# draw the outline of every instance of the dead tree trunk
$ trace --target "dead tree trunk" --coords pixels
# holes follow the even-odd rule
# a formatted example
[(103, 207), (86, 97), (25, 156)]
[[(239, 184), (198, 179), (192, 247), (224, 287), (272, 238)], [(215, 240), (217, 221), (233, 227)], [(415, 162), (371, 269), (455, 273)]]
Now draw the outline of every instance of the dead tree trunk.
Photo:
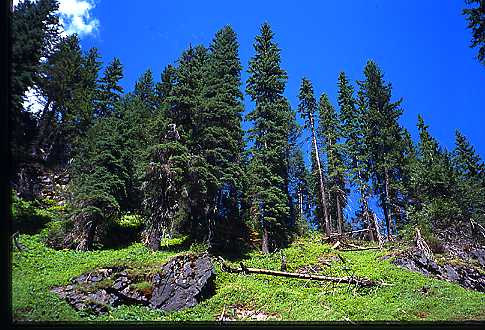
[(389, 185), (389, 179), (388, 170), (389, 169), (385, 168), (384, 173), (384, 197), (382, 201), (385, 220), (386, 223), (387, 237), (388, 240), (391, 240), (391, 229), (392, 213), (390, 207)]
[(429, 259), (433, 260), (433, 254), (431, 250), (426, 242), (422, 237), (420, 231), (418, 227), (416, 227), (415, 230), (415, 244), (418, 249), (423, 252), (424, 255)]
[(324, 223), (323, 223), (327, 237), (331, 235), (329, 215), (328, 212), (328, 207), (325, 190), (323, 174), (320, 162), (318, 146), (317, 144), (314, 123), (313, 114), (310, 112), (309, 116), (312, 138), (312, 142), (314, 151), (318, 174), (319, 181), (320, 203), (323, 210), (324, 219)]
[(326, 281), (336, 283), (343, 283), (354, 284), (363, 287), (369, 287), (381, 284), (384, 284), (366, 278), (348, 277), (335, 277), (319, 275), (304, 274), (300, 273), (295, 273), (280, 271), (275, 271), (266, 269), (252, 268), (247, 268), (241, 263), (241, 268), (232, 268), (227, 265), (223, 263), (222, 266), (222, 270), (225, 271), (234, 273), (257, 274), (263, 274), (268, 275), (302, 279), (322, 281)]
[(337, 216), (337, 222), (338, 220), (337, 227), (337, 232), (340, 234), (342, 234), (343, 226), (343, 222), (341, 206), (340, 199), (340, 192), (339, 192), (336, 197)]

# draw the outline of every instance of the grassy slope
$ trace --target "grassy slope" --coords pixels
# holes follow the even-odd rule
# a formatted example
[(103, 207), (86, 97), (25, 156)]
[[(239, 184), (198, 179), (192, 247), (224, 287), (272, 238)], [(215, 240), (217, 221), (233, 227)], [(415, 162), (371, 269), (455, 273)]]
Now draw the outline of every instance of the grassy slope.
[[(171, 313), (165, 313), (138, 306), (123, 306), (113, 309), (108, 314), (96, 317), (77, 312), (65, 302), (49, 291), (49, 287), (65, 284), (73, 277), (99, 267), (123, 264), (142, 265), (162, 263), (178, 253), (185, 253), (174, 246), (169, 250), (160, 252), (149, 252), (139, 242), (124, 249), (87, 252), (56, 251), (44, 246), (37, 236), (21, 235), (21, 241), (28, 249), (27, 253), (14, 252), (12, 263), (12, 309), (14, 320), (26, 321), (31, 320), (59, 320), (63, 321), (78, 320), (215, 320), (225, 308), (239, 303), (250, 309), (276, 314), (279, 320), (446, 320), (485, 319), (485, 295), (444, 281), (433, 279), (395, 267), (387, 260), (378, 260), (385, 252), (378, 251), (340, 252), (349, 266), (348, 272), (393, 284), (392, 286), (357, 290), (345, 284), (331, 284), (262, 275), (244, 275), (221, 273), (217, 265), (216, 295), (193, 308)], [(334, 254), (329, 246), (319, 244), (316, 237), (298, 240), (284, 251), (287, 258), (288, 271), (293, 271), (302, 266), (317, 263), (320, 256)], [(243, 260), (246, 266), (279, 270), (279, 253), (265, 256), (253, 251)], [(339, 261), (331, 267), (327, 267), (321, 273), (329, 275), (346, 275)], [(420, 289), (425, 285), (431, 288), (426, 295)]]

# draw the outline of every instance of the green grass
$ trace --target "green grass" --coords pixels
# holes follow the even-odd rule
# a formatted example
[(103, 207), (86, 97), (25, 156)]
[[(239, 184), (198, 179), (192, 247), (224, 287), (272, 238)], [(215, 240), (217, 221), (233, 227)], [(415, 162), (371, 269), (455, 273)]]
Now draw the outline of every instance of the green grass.
[[(246, 308), (276, 315), (279, 320), (452, 320), (485, 319), (485, 294), (465, 289), (455, 284), (430, 278), (398, 268), (386, 260), (379, 259), (386, 252), (373, 250), (354, 252), (339, 252), (346, 261), (347, 271), (340, 261), (332, 261), (332, 267), (323, 267), (321, 274), (337, 276), (350, 274), (383, 281), (393, 285), (359, 290), (352, 286), (261, 275), (246, 275), (221, 272), (217, 264), (216, 294), (211, 298), (190, 309), (168, 313), (141, 306), (122, 306), (111, 309), (109, 313), (97, 317), (76, 311), (65, 302), (49, 291), (50, 287), (67, 284), (71, 278), (96, 268), (117, 265), (139, 266), (148, 269), (166, 261), (172, 256), (190, 251), (180, 238), (164, 242), (165, 251), (151, 252), (138, 242), (124, 249), (83, 252), (63, 250), (57, 251), (44, 246), (37, 235), (21, 235), (21, 242), (28, 248), (28, 252), (14, 252), (12, 262), (12, 310), (15, 321), (81, 321), (128, 320), (132, 321), (155, 320), (216, 320), (223, 310), (230, 311), (230, 306), (238, 304)], [(302, 266), (318, 263), (318, 258), (324, 256), (329, 257), (336, 254), (327, 244), (320, 244), (316, 236), (297, 240), (285, 251), (288, 271), (294, 271)], [(280, 254), (263, 255), (254, 250), (242, 260), (246, 266), (278, 270), (280, 266)], [(420, 289), (426, 285), (431, 289), (425, 295)], [(235, 267), (240, 260), (233, 260)]]

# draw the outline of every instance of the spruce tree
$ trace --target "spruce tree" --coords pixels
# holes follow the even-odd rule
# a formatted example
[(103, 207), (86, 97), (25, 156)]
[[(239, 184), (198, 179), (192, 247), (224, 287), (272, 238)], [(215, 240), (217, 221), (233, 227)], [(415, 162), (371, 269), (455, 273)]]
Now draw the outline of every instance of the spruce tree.
[(262, 253), (268, 253), (279, 245), (284, 244), (287, 236), (286, 225), (289, 215), (288, 186), (288, 164), (287, 159), (290, 113), (290, 108), (288, 102), (283, 94), (288, 74), (280, 67), (280, 51), (273, 39), (274, 35), (268, 23), (264, 23), (260, 30), (260, 35), (256, 36), (254, 47), (256, 53), (249, 62), (248, 78), (246, 90), (255, 104), (255, 108), (245, 117), (253, 122), (253, 126), (248, 132), (253, 144), (250, 149), (252, 157), (248, 169), (249, 193), (251, 200), (251, 209), (252, 219), (260, 224), (262, 231)]
[(457, 130), (455, 134), (456, 138), (455, 143), (455, 148), (452, 155), (455, 171), (457, 175), (458, 191), (456, 198), (461, 207), (464, 218), (468, 221), (472, 220), (484, 224), (485, 222), (485, 165), (470, 143), (462, 133)]
[(239, 59), (237, 36), (231, 27), (227, 26), (217, 32), (209, 48), (209, 55), (205, 69), (205, 77), (202, 90), (203, 105), (194, 113), (194, 140), (197, 141), (197, 147), (192, 151), (203, 157), (208, 174), (207, 183), (207, 192), (208, 212), (207, 216), (209, 245), (213, 246), (214, 231), (217, 223), (220, 227), (226, 225), (234, 226), (234, 222), (237, 218), (238, 191), (241, 191), (241, 178), (242, 174), (241, 161), (241, 154), (243, 150), (243, 135), (241, 124), (243, 107), (240, 89), (241, 82), (240, 75), (241, 67)]
[(120, 119), (113, 117), (98, 121), (87, 133), (77, 147), (76, 156), (70, 168), (70, 174), (71, 180), (69, 185), (72, 196), (73, 213), (71, 219), (73, 229), (65, 238), (64, 244), (69, 247), (84, 251), (93, 249), (96, 241), (100, 242), (101, 230), (120, 213), (120, 200), (125, 199), (128, 170), (123, 161), (124, 141), (120, 133)]
[(345, 183), (345, 170), (342, 153), (342, 146), (340, 143), (341, 136), (339, 118), (334, 108), (329, 101), (328, 96), (324, 93), (321, 97), (319, 103), (319, 121), (318, 134), (321, 138), (324, 150), (327, 156), (328, 182), (330, 201), (330, 210), (337, 220), (337, 231), (341, 235), (344, 224), (343, 213), (346, 203), (348, 192)]
[(460, 174), (467, 178), (472, 179), (479, 178), (477, 179), (482, 179), (485, 174), (485, 165), (476, 152), (473, 147), (463, 134), (458, 130), (456, 130), (455, 135), (456, 146), (455, 151), (456, 166)]
[(300, 89), (299, 98), (300, 101), (298, 109), (301, 116), (305, 118), (306, 122), (306, 126), (310, 128), (312, 140), (312, 160), (315, 166), (314, 171), (317, 180), (316, 181), (318, 188), (318, 200), (320, 209), (322, 212), (321, 224), (320, 228), (325, 230), (325, 233), (329, 238), (331, 233), (329, 205), (328, 198), (328, 193), (325, 188), (325, 180), (322, 166), (320, 160), (320, 154), (318, 149), (316, 128), (315, 125), (315, 112), (317, 111), (317, 107), (311, 82), (307, 79), (303, 77)]
[(123, 92), (123, 88), (118, 84), (123, 77), (123, 68), (121, 63), (118, 58), (114, 58), (108, 65), (104, 71), (103, 77), (100, 80), (99, 86), (98, 105), (95, 114), (97, 118), (113, 115), (115, 111), (114, 104), (120, 100)]
[(379, 197), (380, 206), (382, 207), (384, 215), (387, 235), (389, 240), (391, 237), (391, 226), (395, 218), (392, 211), (396, 201), (393, 197), (396, 196), (395, 185), (401, 174), (404, 165), (400, 162), (400, 149), (402, 146), (402, 130), (398, 122), (398, 119), (402, 113), (400, 106), (401, 100), (394, 102), (391, 101), (392, 95), (392, 89), (391, 84), (385, 82), (380, 68), (372, 61), (368, 61), (364, 70), (365, 80), (359, 83), (368, 108), (365, 121), (367, 126), (365, 138), (369, 152), (369, 156), (371, 171), (371, 177), (374, 191)]
[[(343, 147), (344, 160), (347, 170), (347, 174), (349, 181), (359, 192), (359, 209), (365, 224), (368, 228), (373, 228), (373, 216), (369, 206), (369, 199), (371, 194), (369, 184), (370, 176), (369, 155), (365, 140), (366, 131), (367, 127), (365, 121), (367, 106), (365, 98), (361, 90), (358, 92), (357, 99), (354, 98), (354, 91), (353, 87), (348, 80), (344, 72), (340, 72), (338, 80), (338, 102), (340, 110), (341, 134), (344, 140), (344, 149)], [(371, 239), (376, 239), (371, 231)]]
[(147, 105), (151, 112), (154, 112), (157, 108), (159, 104), (157, 102), (157, 98), (154, 81), (153, 80), (153, 75), (151, 70), (147, 69), (135, 84), (134, 95), (140, 98), (143, 103)]

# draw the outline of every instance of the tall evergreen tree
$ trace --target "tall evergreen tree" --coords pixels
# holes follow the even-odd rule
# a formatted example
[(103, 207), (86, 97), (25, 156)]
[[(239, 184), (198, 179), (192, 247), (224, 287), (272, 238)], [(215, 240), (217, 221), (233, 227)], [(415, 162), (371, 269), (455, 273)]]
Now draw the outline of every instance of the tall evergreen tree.
[(330, 237), (331, 232), (328, 196), (325, 187), (325, 180), (322, 166), (320, 160), (320, 154), (318, 149), (316, 128), (315, 125), (315, 113), (317, 109), (316, 101), (314, 97), (313, 88), (311, 82), (307, 79), (303, 77), (300, 89), (299, 96), (300, 103), (298, 108), (301, 115), (306, 121), (306, 126), (311, 130), (312, 144), (312, 159), (316, 166), (314, 169), (317, 180), (316, 180), (318, 188), (318, 198), (319, 206), (322, 212), (322, 218), (321, 229), (324, 229), (327, 236)]
[(247, 119), (254, 122), (253, 127), (248, 131), (253, 144), (250, 149), (252, 156), (249, 166), (248, 173), (250, 184), (251, 207), (253, 219), (257, 219), (261, 226), (263, 239), (262, 244), (262, 253), (267, 253), (278, 245), (283, 244), (287, 236), (286, 225), (290, 210), (287, 192), (288, 164), (287, 157), (290, 115), (290, 108), (288, 102), (283, 94), (288, 74), (280, 67), (280, 51), (273, 39), (274, 35), (268, 23), (261, 25), (260, 35), (256, 36), (254, 47), (256, 53), (249, 62), (249, 76), (246, 89), (256, 107), (247, 115)]
[(470, 143), (462, 133), (457, 130), (455, 134), (455, 148), (452, 156), (455, 170), (457, 174), (457, 181), (458, 183), (456, 199), (461, 207), (464, 220), (473, 220), (483, 224), (485, 223), (485, 165)]
[(379, 196), (380, 205), (383, 209), (387, 235), (389, 239), (392, 233), (391, 228), (392, 223), (395, 219), (392, 210), (396, 202), (393, 197), (397, 195), (392, 189), (396, 187), (395, 183), (399, 179), (404, 165), (400, 161), (400, 152), (402, 144), (402, 130), (398, 122), (398, 119), (402, 113), (400, 106), (401, 100), (395, 102), (391, 102), (392, 92), (391, 84), (384, 81), (383, 74), (374, 61), (368, 61), (364, 70), (365, 80), (359, 83), (366, 100), (368, 109), (366, 115), (366, 126), (367, 124), (366, 140), (369, 152), (369, 157), (371, 168), (371, 177), (375, 193)]
[(461, 174), (467, 178), (472, 179), (478, 178), (479, 179), (483, 179), (485, 175), (485, 165), (476, 152), (474, 148), (462, 133), (457, 129), (455, 133), (455, 138), (456, 144), (455, 153), (456, 165), (459, 172)]
[(100, 79), (99, 90), (99, 94), (98, 98), (99, 102), (95, 114), (96, 117), (103, 117), (113, 115), (115, 110), (114, 106), (120, 99), (123, 92), (123, 88), (118, 84), (123, 77), (123, 68), (121, 63), (118, 58), (114, 58), (108, 65), (104, 71), (104, 76)]
[(207, 213), (209, 245), (212, 247), (216, 222), (219, 226), (228, 225), (228, 221), (235, 221), (238, 217), (238, 191), (241, 191), (241, 178), (242, 174), (241, 161), (241, 154), (244, 148), (241, 124), (243, 107), (242, 100), (240, 72), (241, 68), (238, 52), (237, 36), (230, 26), (226, 26), (217, 32), (209, 48), (210, 52), (205, 70), (205, 77), (202, 92), (203, 104), (195, 114), (194, 119), (195, 123), (194, 138), (197, 142), (197, 148), (193, 151), (203, 156), (209, 176), (207, 182), (207, 197), (209, 209)]
[[(344, 161), (347, 169), (347, 173), (350, 183), (358, 189), (360, 197), (359, 200), (359, 209), (365, 223), (368, 228), (373, 228), (372, 212), (369, 206), (369, 199), (371, 194), (369, 185), (370, 175), (369, 158), (368, 149), (365, 140), (366, 131), (367, 127), (365, 122), (367, 107), (366, 101), (362, 91), (358, 91), (357, 100), (354, 97), (354, 90), (347, 78), (344, 72), (340, 72), (338, 80), (338, 102), (340, 109), (341, 133), (344, 140)], [(371, 233), (371, 239), (375, 239), (372, 230)]]
[(159, 105), (158, 103), (152, 71), (149, 69), (147, 69), (135, 84), (134, 94), (138, 97), (147, 105), (151, 112), (155, 111)]
[(109, 221), (114, 219), (120, 213), (120, 201), (125, 197), (128, 172), (123, 160), (124, 142), (120, 133), (120, 119), (113, 117), (98, 121), (87, 133), (78, 146), (75, 159), (70, 169), (71, 180), (70, 187), (74, 209), (71, 219), (74, 229), (66, 236), (65, 245), (84, 251), (92, 249), (102, 227), (107, 225)]
[(328, 96), (324, 93), (321, 97), (319, 103), (319, 123), (318, 134), (322, 139), (324, 149), (327, 156), (328, 182), (330, 201), (330, 209), (336, 218), (337, 222), (337, 230), (340, 235), (344, 225), (343, 212), (347, 199), (348, 192), (345, 183), (345, 170), (342, 153), (342, 146), (339, 141), (341, 137), (339, 118), (334, 108), (329, 101)]

